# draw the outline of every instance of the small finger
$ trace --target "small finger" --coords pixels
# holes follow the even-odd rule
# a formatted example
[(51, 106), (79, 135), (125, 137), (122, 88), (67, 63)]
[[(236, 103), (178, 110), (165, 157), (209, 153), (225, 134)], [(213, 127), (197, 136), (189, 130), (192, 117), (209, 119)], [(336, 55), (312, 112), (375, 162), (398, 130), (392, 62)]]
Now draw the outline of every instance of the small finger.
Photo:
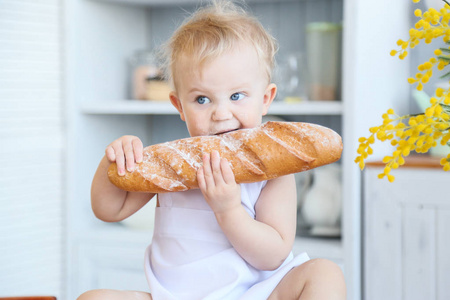
[(143, 145), (141, 140), (137, 138), (132, 141), (132, 143), (134, 151), (134, 155), (136, 163), (141, 163), (143, 160)]
[(112, 146), (108, 146), (105, 150), (105, 155), (109, 162), (115, 162), (116, 158), (115, 152)]
[(223, 158), (222, 158), (220, 162), (221, 172), (222, 170), (223, 178), (225, 183), (228, 184), (236, 183), (234, 174), (230, 164), (227, 159)]
[(223, 182), (223, 177), (221, 167), (221, 160), (220, 155), (218, 151), (213, 151), (211, 154), (211, 163), (212, 171), (216, 185), (222, 182)]
[(206, 186), (213, 186), (215, 185), (214, 178), (212, 173), (211, 164), (210, 154), (209, 153), (205, 153), (203, 156), (203, 171), (205, 179)]
[(204, 191), (206, 189), (206, 185), (205, 180), (203, 168), (201, 165), (197, 171), (197, 179), (198, 185), (201, 191)]
[(123, 147), (124, 149), (124, 153), (125, 159), (126, 169), (130, 172), (134, 170), (135, 160), (133, 147), (131, 141), (130, 142), (126, 142)]
[(116, 157), (115, 161), (117, 166), (118, 174), (121, 176), (125, 175), (125, 159), (123, 151), (122, 152), (121, 147), (119, 151), (119, 148), (115, 153)]

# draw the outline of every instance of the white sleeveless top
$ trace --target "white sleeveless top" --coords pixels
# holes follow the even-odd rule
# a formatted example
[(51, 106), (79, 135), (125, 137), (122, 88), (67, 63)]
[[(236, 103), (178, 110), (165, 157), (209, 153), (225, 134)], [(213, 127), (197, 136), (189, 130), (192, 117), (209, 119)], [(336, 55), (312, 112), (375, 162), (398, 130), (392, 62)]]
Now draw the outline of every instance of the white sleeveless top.
[[(199, 189), (182, 192), (158, 194), (159, 205), (156, 209), (154, 231), (152, 244), (148, 247), (145, 256), (145, 272), (152, 296), (154, 300), (185, 300), (246, 299), (250, 300), (267, 299), (273, 290), (286, 273), (294, 267), (301, 264), (309, 259), (305, 252), (295, 257), (291, 253), (280, 268), (274, 271), (261, 271), (248, 264), (235, 250), (229, 242), (218, 224), (213, 212), (205, 200)], [(241, 184), (241, 199), (243, 205), (250, 216), (255, 217), (255, 205), (260, 193), (266, 182)]]

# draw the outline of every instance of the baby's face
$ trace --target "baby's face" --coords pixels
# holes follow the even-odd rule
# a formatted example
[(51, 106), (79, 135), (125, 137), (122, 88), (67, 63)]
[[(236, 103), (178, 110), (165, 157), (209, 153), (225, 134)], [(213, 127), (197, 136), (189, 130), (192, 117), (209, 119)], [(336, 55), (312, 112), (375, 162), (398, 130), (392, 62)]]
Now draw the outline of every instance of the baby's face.
[(276, 85), (268, 83), (267, 76), (263, 67), (261, 67), (255, 50), (248, 46), (241, 46), (232, 51), (228, 52), (196, 69), (188, 58), (182, 58), (179, 63), (176, 83), (178, 91), (171, 93), (171, 101), (180, 113), (182, 119), (186, 122), (188, 130), (191, 136), (215, 135), (239, 129), (256, 127), (261, 124), (262, 116), (265, 115), (276, 93)]

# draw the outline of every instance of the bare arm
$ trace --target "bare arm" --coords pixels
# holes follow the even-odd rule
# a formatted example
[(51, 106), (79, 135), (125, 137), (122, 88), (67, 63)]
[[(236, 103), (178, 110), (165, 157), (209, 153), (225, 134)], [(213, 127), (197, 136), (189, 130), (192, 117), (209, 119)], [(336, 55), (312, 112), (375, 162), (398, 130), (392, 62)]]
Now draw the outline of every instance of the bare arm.
[(264, 188), (256, 206), (256, 219), (251, 218), (242, 206), (238, 209), (217, 215), (217, 218), (221, 227), (236, 250), (244, 259), (256, 268), (264, 270), (272, 270), (278, 268), (283, 262), (291, 251), (295, 237), (296, 219), (296, 211), (295, 182), (292, 175), (270, 180)]
[(232, 245), (241, 256), (251, 265), (262, 270), (272, 270), (279, 267), (291, 251), (295, 237), (296, 225), (296, 192), (294, 175), (283, 176), (269, 181), (262, 191), (255, 208), (256, 212), (256, 219), (251, 218), (241, 204), (240, 189), (236, 189), (237, 184), (233, 183), (234, 177), (226, 159), (217, 163), (217, 156), (213, 153), (210, 164), (212, 168), (208, 168), (209, 161), (204, 161), (205, 170), (199, 170), (199, 185), (206, 199), (214, 211), (219, 224)]
[(94, 176), (91, 188), (91, 203), (93, 211), (97, 218), (107, 222), (115, 222), (123, 220), (133, 214), (145, 205), (154, 195), (149, 193), (134, 193), (123, 191), (112, 184), (107, 177), (107, 170), (111, 162), (117, 162), (119, 175), (124, 174), (125, 168), (133, 169), (135, 162), (141, 162), (143, 149), (141, 141), (137, 138), (132, 136), (125, 136), (110, 144), (106, 150), (106, 154), (101, 161)]

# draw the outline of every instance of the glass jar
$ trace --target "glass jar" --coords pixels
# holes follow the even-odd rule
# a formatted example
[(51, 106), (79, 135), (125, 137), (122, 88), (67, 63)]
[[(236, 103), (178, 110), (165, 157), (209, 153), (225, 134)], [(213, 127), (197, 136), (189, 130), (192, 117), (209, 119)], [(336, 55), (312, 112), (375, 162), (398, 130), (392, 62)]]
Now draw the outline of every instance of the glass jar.
[(160, 100), (165, 101), (169, 99), (170, 87), (168, 83), (163, 77), (163, 73), (156, 55), (152, 51), (146, 50), (138, 50), (129, 60), (131, 71), (131, 87), (133, 99), (144, 100)]
[(299, 102), (307, 99), (306, 81), (307, 75), (307, 71), (305, 65), (303, 53), (298, 52), (296, 53), (280, 54), (277, 60), (278, 61), (277, 68), (276, 68), (274, 81), (276, 82), (278, 88), (276, 101), (293, 102)]
[(306, 40), (309, 81), (309, 98), (312, 100), (335, 100), (340, 98), (341, 52), (341, 36), (342, 26), (336, 23), (320, 22), (307, 24), (307, 33)]

